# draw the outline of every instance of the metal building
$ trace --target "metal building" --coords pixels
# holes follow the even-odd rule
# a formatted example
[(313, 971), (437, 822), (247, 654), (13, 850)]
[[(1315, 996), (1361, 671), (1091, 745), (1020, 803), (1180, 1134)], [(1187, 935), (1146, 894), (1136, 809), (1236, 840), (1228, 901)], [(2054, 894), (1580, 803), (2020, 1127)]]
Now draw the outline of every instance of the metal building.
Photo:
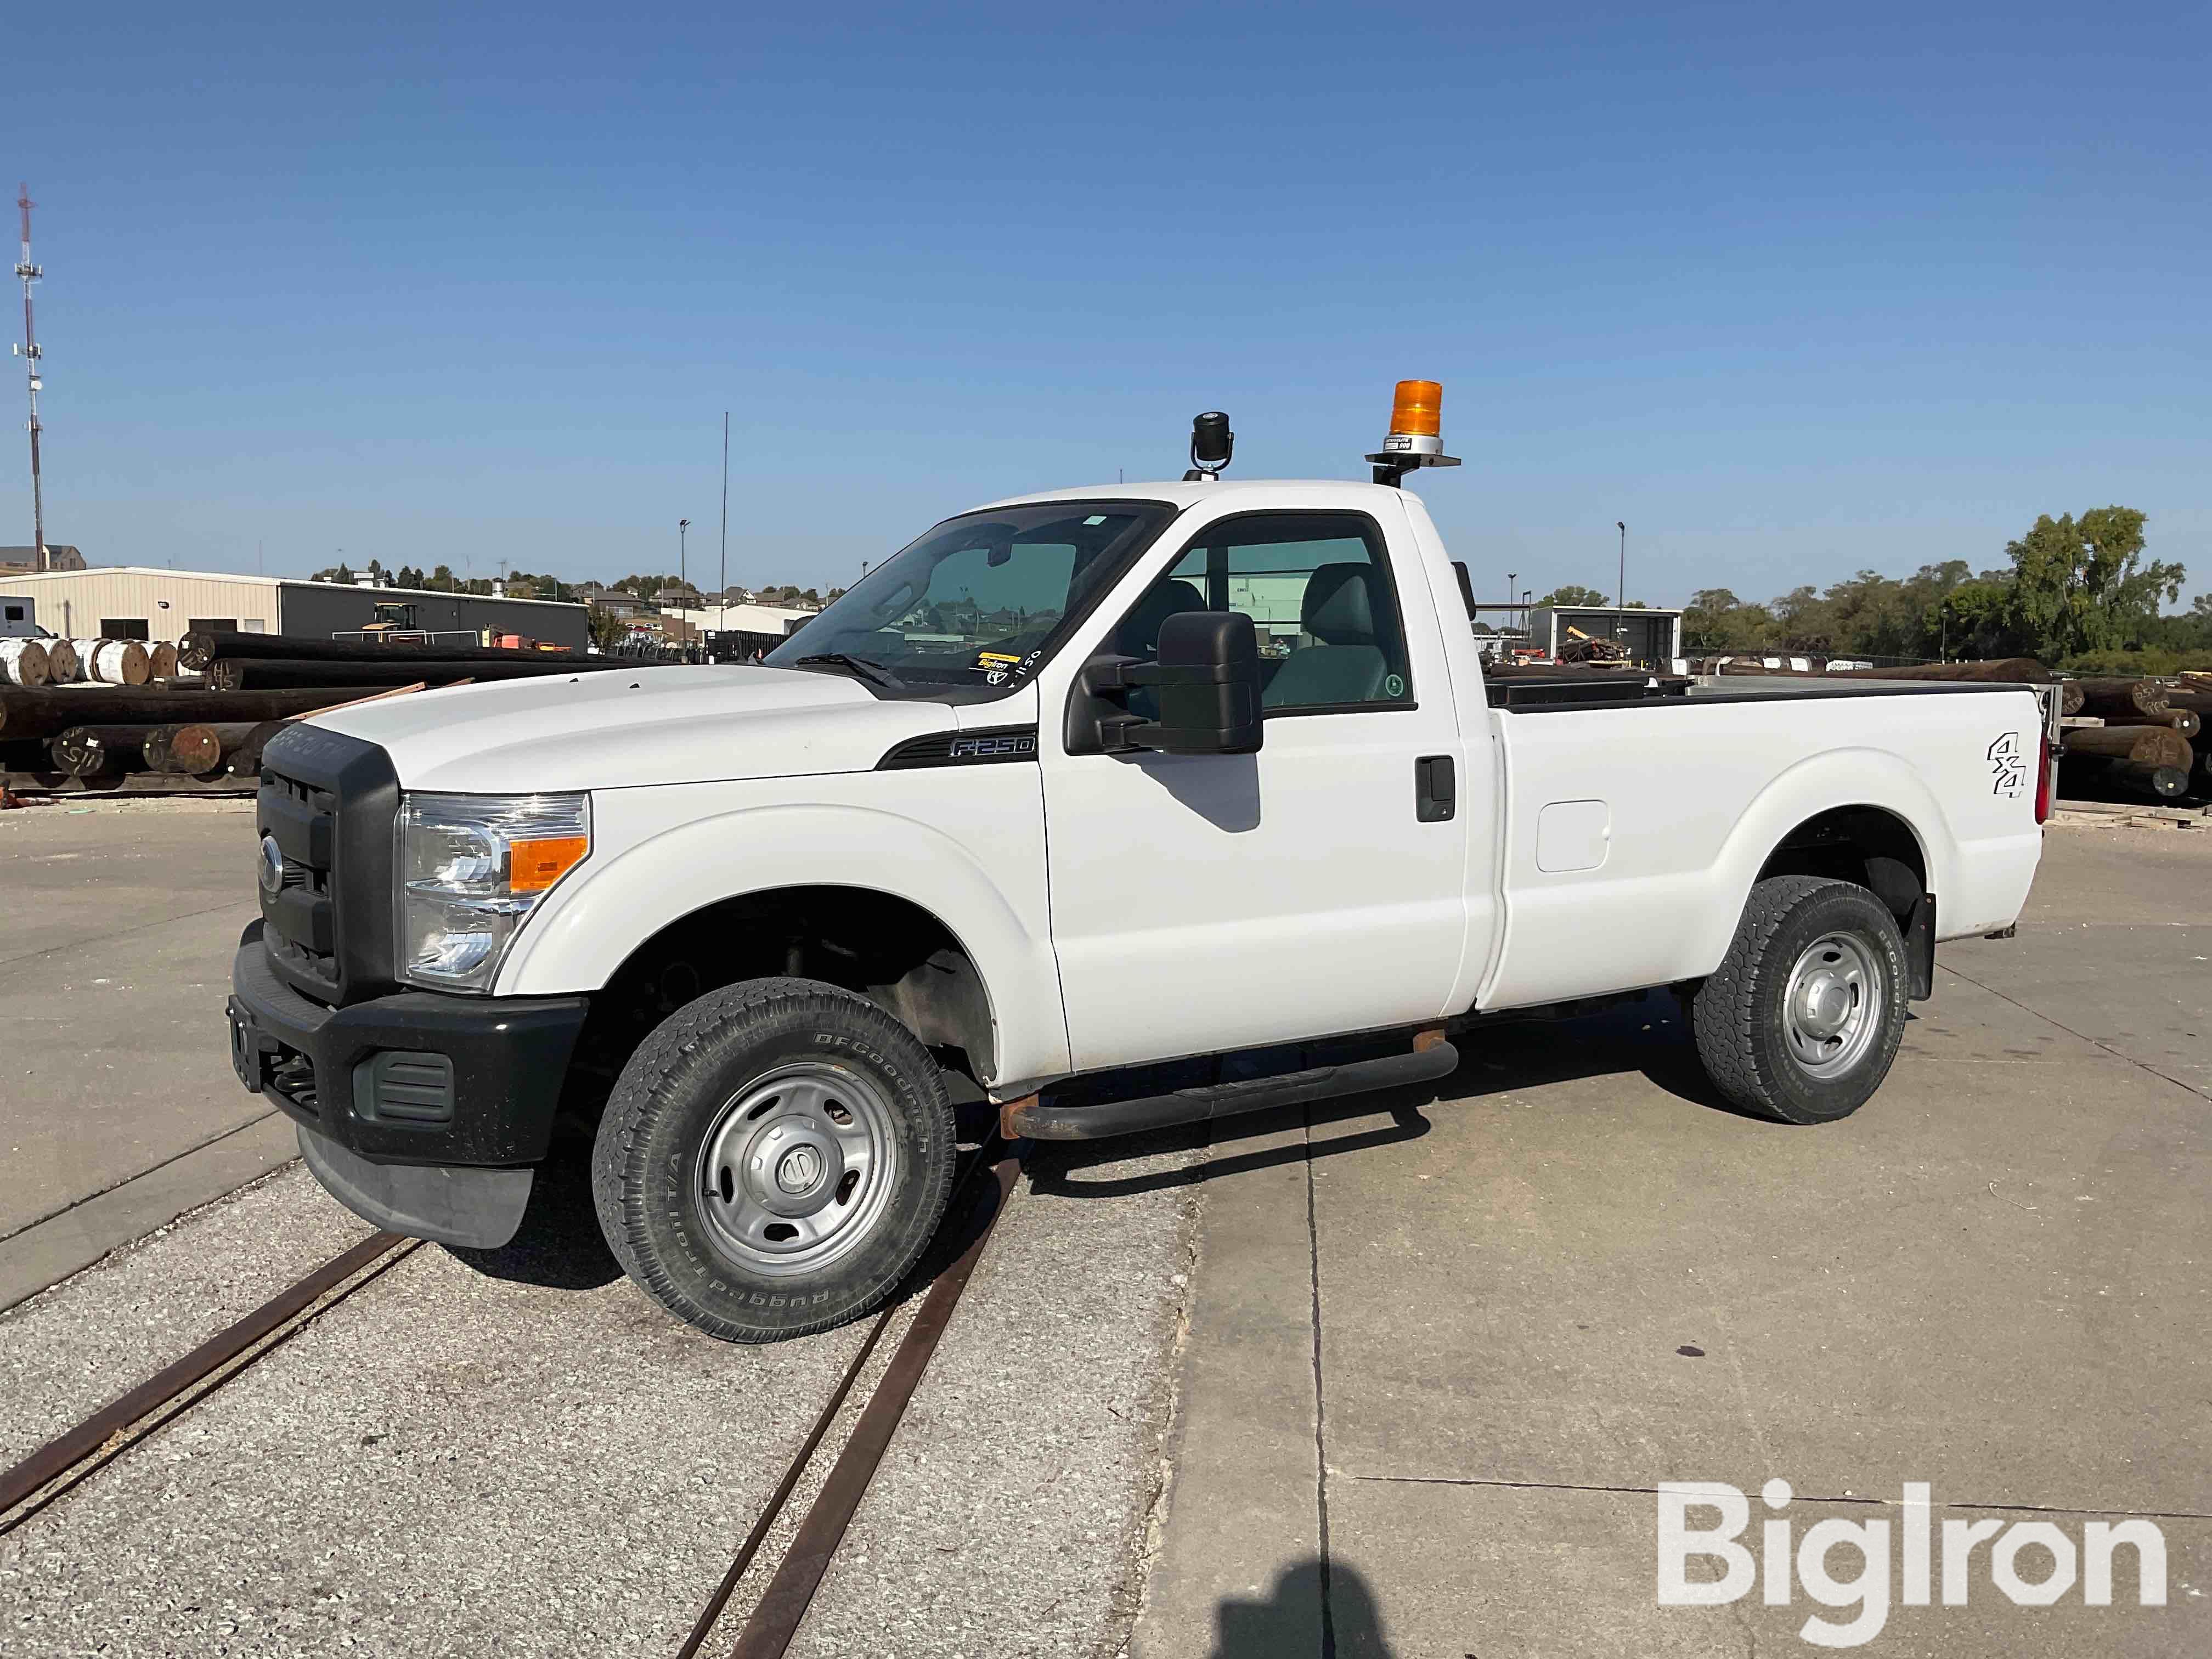
[(580, 650), (588, 643), (587, 609), (580, 604), (215, 573), (196, 573), (137, 567), (100, 567), (82, 571), (0, 575), (0, 595), (34, 599), (38, 623), (56, 635), (174, 641), (191, 629), (213, 629), (323, 639), (382, 622), (431, 632), (512, 633)]
[(1626, 647), (1630, 660), (1653, 667), (1663, 667), (1681, 656), (1681, 611), (1677, 609), (1631, 608), (1618, 611), (1605, 606), (1538, 606), (1527, 611), (1526, 630), (1528, 642), (1556, 659), (1561, 649), (1574, 641), (1575, 632), (1594, 639), (1619, 639)]

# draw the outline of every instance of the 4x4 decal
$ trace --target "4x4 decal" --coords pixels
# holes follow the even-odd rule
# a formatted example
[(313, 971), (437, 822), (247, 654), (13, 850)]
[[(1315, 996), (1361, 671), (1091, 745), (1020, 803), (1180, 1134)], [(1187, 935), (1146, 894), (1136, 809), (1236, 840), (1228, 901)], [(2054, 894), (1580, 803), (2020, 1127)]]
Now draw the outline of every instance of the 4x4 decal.
[(1994, 740), (1985, 753), (1991, 767), (1992, 794), (2007, 799), (2018, 798), (2025, 790), (2027, 778), (2027, 760), (2017, 733), (2007, 732)]

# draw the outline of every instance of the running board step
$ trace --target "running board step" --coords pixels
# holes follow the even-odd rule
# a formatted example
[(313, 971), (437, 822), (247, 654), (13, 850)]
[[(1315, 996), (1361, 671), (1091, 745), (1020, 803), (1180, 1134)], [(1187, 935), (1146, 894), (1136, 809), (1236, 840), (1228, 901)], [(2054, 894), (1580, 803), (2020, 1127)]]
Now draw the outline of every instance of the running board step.
[(1001, 1130), (1007, 1139), (1085, 1140), (1133, 1133), (1340, 1096), (1434, 1080), (1451, 1073), (1460, 1062), (1456, 1048), (1438, 1034), (1422, 1033), (1426, 1044), (1412, 1052), (1279, 1075), (1095, 1104), (1059, 1106), (1031, 1095), (1001, 1107)]

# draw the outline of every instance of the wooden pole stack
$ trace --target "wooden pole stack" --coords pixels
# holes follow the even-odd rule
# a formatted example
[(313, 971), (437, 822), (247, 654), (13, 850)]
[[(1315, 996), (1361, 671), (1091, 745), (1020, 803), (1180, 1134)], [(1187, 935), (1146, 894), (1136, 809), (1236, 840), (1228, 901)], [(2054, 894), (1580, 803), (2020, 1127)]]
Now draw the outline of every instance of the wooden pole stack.
[(503, 660), (440, 660), (395, 654), (386, 660), (368, 662), (252, 658), (215, 659), (205, 669), (210, 687), (222, 690), (268, 690), (312, 687), (373, 688), (417, 682), (437, 687), (466, 680), (488, 681), (574, 676), (580, 673), (633, 665), (599, 659), (538, 659), (527, 653), (508, 652)]
[(94, 683), (114, 685), (144, 685), (152, 677), (152, 659), (146, 646), (139, 641), (99, 639), (81, 639), (71, 641), (80, 661), (82, 678)]
[(203, 671), (219, 662), (268, 659), (383, 665), (396, 663), (550, 663), (574, 668), (605, 666), (604, 659), (574, 651), (522, 651), (511, 648), (397, 643), (383, 644), (287, 635), (212, 630), (189, 630), (179, 641), (179, 663), (186, 670)]
[(51, 675), (51, 659), (43, 642), (31, 637), (0, 637), (0, 683), (34, 689), (47, 684)]

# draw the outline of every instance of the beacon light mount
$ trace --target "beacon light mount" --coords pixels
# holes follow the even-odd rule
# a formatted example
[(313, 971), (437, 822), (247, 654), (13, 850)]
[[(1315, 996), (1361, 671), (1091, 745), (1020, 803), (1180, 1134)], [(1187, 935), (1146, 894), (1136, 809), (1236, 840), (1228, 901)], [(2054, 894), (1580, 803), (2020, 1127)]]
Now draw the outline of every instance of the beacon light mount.
[(1460, 459), (1443, 454), (1440, 432), (1441, 385), (1437, 382), (1413, 380), (1396, 383), (1390, 427), (1382, 451), (1364, 457), (1374, 467), (1373, 482), (1396, 488), (1406, 473), (1424, 467), (1459, 466)]

